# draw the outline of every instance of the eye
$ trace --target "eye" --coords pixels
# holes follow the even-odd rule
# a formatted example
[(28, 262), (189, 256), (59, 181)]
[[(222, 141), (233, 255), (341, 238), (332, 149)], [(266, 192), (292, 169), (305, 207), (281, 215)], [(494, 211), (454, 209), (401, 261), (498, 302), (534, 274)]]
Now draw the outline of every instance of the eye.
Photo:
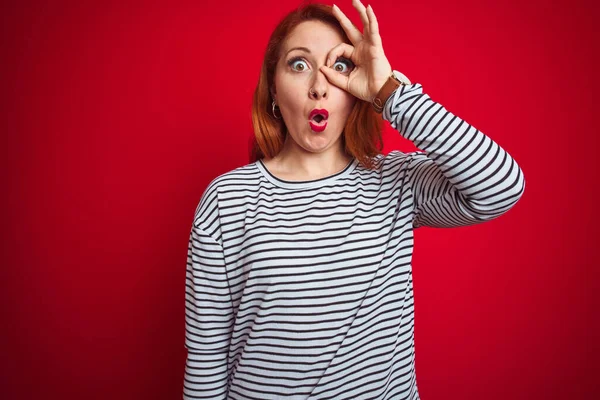
[[(332, 68), (338, 72), (344, 73), (349, 71), (354, 68), (354, 65), (352, 61), (344, 57), (338, 57), (336, 61), (333, 65)], [(343, 70), (345, 69), (343, 68), (344, 64), (347, 66), (347, 70)], [(337, 64), (341, 65), (341, 70), (340, 68)]]
[[(292, 68), (292, 70), (300, 72), (305, 70), (306, 68), (306, 66), (301, 66), (303, 65), (299, 63), (303, 63), (306, 64), (306, 63), (303, 59), (299, 57), (294, 57), (296, 58), (293, 58), (288, 61), (288, 65)], [(300, 68), (295, 68), (295, 65), (299, 65), (302, 67)]]

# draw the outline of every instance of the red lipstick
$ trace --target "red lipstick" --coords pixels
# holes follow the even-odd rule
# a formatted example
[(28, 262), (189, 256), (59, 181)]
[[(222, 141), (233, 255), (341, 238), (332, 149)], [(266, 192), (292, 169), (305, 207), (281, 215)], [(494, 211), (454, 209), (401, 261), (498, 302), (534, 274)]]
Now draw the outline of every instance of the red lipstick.
[(328, 111), (325, 109), (313, 109), (310, 114), (309, 117), (309, 119), (311, 119), (316, 115), (320, 114), (321, 115), (326, 119), (328, 118)]
[(309, 115), (309, 124), (312, 130), (316, 132), (321, 132), (326, 129), (328, 116), (328, 111), (325, 109), (313, 109)]

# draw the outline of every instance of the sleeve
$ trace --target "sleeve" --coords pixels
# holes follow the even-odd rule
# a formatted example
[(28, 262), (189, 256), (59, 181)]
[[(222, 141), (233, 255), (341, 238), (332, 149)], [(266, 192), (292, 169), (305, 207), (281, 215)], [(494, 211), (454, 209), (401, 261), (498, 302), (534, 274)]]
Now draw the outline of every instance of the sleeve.
[(190, 234), (187, 257), (185, 299), (185, 345), (187, 352), (183, 389), (183, 399), (225, 399), (228, 391), (228, 350), (233, 327), (233, 312), (229, 288), (225, 273), (225, 264), (222, 246), (199, 226), (193, 224)]
[(400, 86), (386, 101), (382, 117), (406, 139), (411, 140), (419, 150), (406, 154), (404, 182), (411, 190), (414, 209), (413, 228), (424, 226), (443, 228), (462, 226), (481, 223), (496, 218), (505, 213), (518, 201), (524, 192), (525, 184), (523, 172), (515, 160), (494, 141), (474, 127), (450, 112), (423, 92), (421, 83)]

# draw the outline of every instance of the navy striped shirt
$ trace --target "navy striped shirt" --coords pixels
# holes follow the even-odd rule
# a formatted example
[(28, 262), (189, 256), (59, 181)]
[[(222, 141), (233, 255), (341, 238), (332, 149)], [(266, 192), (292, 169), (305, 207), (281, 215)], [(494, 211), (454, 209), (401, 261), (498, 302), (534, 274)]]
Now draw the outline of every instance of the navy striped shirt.
[(321, 179), (306, 181), (284, 181), (272, 175), (260, 160), (218, 176), (207, 187), (198, 204), (191, 229), (187, 259), (185, 307), (185, 346), (188, 350), (183, 387), (183, 399), (419, 399), (415, 371), (414, 334), (414, 308), (412, 276), (413, 229), (420, 227), (454, 227), (487, 222), (507, 212), (521, 197), (525, 188), (524, 174), (514, 159), (494, 141), (423, 93), (421, 84), (416, 83), (399, 87), (385, 103), (383, 118), (404, 137), (423, 150), (407, 153), (396, 151), (375, 157), (375, 170), (364, 169), (355, 158), (340, 172)]

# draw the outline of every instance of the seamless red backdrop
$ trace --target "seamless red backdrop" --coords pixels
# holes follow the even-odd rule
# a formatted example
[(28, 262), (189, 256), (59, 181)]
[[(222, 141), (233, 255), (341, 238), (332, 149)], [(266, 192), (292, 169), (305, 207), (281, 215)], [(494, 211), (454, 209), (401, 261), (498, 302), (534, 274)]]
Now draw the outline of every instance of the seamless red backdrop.
[[(3, 2), (0, 10), (2, 106), (1, 110), (2, 215), (0, 399), (181, 399), (184, 365), (184, 292), (187, 243), (194, 210), (208, 182), (219, 174), (248, 163), (247, 145), (252, 133), (250, 107), (267, 40), (276, 23), (300, 1), (241, 2), (105, 1)], [(600, 396), (597, 382), (599, 258), (596, 249), (599, 231), (596, 208), (598, 128), (598, 5), (592, 1), (375, 1), (371, 4), (378, 18), (385, 53), (393, 66), (421, 85), (433, 99), (495, 140), (517, 160), (525, 173), (526, 189), (522, 199), (505, 216), (481, 225), (451, 229), (422, 228), (416, 231), (414, 265), (417, 379), (422, 399), (591, 399)], [(415, 149), (386, 123), (384, 152)], [(360, 20), (349, 0), (336, 3), (360, 27)]]

